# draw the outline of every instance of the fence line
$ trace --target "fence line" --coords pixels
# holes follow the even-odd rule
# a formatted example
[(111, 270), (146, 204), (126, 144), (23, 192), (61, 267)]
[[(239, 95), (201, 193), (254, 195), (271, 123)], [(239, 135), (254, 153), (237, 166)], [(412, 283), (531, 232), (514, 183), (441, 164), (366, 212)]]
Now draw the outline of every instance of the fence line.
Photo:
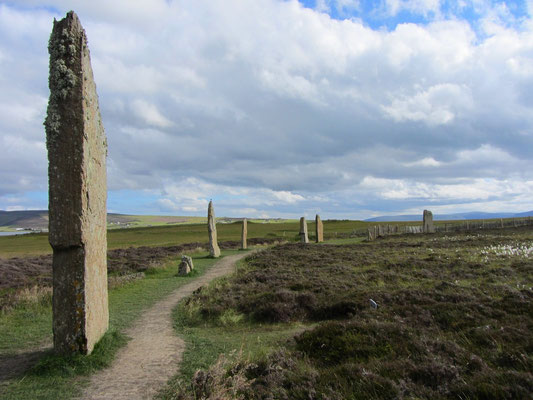
[[(533, 225), (533, 219), (530, 217), (517, 218), (494, 220), (487, 221), (485, 220), (479, 220), (457, 221), (442, 223), (434, 226), (435, 232), (457, 232), (477, 230), (488, 229), (500, 229), (512, 227), (527, 226)], [(411, 234), (424, 233), (422, 224), (418, 225), (386, 225), (382, 224), (369, 227), (367, 230), (367, 235), (369, 242), (379, 237), (384, 237), (397, 234)], [(355, 234), (359, 233), (355, 231), (351, 234)]]

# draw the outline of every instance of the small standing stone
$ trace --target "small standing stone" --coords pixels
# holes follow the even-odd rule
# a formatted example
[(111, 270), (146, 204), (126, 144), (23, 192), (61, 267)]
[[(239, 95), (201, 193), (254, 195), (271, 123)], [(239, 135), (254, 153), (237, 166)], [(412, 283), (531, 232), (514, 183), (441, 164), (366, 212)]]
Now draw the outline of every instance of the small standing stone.
[(208, 223), (209, 245), (209, 252), (211, 257), (216, 258), (220, 257), (220, 249), (217, 242), (217, 236), (215, 216), (212, 201), (210, 201), (208, 208)]
[(179, 266), (178, 275), (181, 276), (185, 276), (189, 274), (194, 268), (193, 262), (191, 257), (186, 255), (182, 255), (181, 262)]
[(248, 219), (244, 218), (242, 224), (241, 246), (241, 249), (247, 249), (247, 220)]
[(317, 214), (315, 219), (316, 225), (316, 243), (319, 243), (324, 241), (323, 234), (323, 224), (319, 215)]
[(428, 210), (424, 210), (423, 213), (423, 232), (426, 233), (435, 233), (435, 229), (433, 221), (433, 216), (432, 212)]
[(98, 97), (92, 71), (86, 34), (76, 14), (71, 10), (63, 20), (55, 21), (49, 42), (50, 66), (49, 84), (50, 95), (45, 123), (46, 139), (49, 163), (49, 241), (53, 251), (53, 330), (55, 351), (62, 354), (75, 353), (89, 354), (108, 328), (107, 234), (106, 213), (107, 188), (106, 171), (107, 144), (98, 104)]
[(301, 242), (304, 243), (309, 243), (307, 225), (305, 217), (301, 217), (300, 220), (300, 233), (299, 231)]

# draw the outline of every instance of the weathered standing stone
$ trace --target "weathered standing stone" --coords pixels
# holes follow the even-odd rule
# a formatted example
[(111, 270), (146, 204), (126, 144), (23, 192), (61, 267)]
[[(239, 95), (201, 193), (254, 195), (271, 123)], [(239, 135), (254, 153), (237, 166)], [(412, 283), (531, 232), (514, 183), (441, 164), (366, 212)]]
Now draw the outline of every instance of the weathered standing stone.
[(305, 217), (301, 217), (300, 220), (300, 233), (299, 231), (300, 238), (302, 243), (309, 243), (307, 225)]
[(85, 32), (76, 14), (71, 10), (63, 20), (54, 22), (53, 30), (49, 41), (50, 69), (49, 83), (50, 95), (45, 125), (49, 164), (49, 241), (53, 251), (53, 321), (54, 347), (57, 353), (89, 353), (108, 328), (106, 209), (107, 190), (106, 175), (107, 144), (101, 118)]
[(242, 224), (241, 246), (241, 249), (247, 249), (247, 220), (248, 219), (244, 218)]
[(428, 210), (424, 210), (423, 213), (423, 232), (426, 233), (435, 233), (435, 229), (433, 221), (433, 217), (432, 212)]
[(186, 255), (182, 255), (181, 262), (179, 266), (178, 273), (178, 275), (183, 276), (185, 276), (189, 274), (194, 268), (193, 262), (191, 257)]
[(375, 239), (375, 231), (374, 227), (370, 227), (367, 232), (368, 232), (367, 240), (370, 241), (374, 241)]
[(315, 219), (316, 225), (315, 230), (316, 228), (316, 243), (319, 243), (324, 241), (323, 234), (323, 224), (319, 215), (317, 214)]
[(217, 236), (215, 216), (212, 201), (210, 200), (208, 208), (208, 222), (209, 244), (209, 252), (211, 257), (218, 258), (220, 255), (220, 250), (217, 241)]

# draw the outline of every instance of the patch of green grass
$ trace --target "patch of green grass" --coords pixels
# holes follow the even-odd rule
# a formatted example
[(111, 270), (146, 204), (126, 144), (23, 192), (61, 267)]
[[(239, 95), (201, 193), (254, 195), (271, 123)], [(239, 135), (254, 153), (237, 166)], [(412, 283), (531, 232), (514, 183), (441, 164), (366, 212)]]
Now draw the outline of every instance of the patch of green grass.
[(222, 319), (219, 325), (208, 324), (192, 327), (188, 325), (189, 321), (184, 316), (185, 310), (180, 306), (174, 310), (173, 316), (176, 333), (186, 341), (186, 350), (183, 357), (179, 374), (173, 377), (156, 398), (163, 399), (171, 399), (184, 389), (190, 389), (190, 382), (197, 370), (209, 368), (222, 355), (227, 361), (234, 362), (241, 360), (246, 360), (250, 362), (261, 359), (277, 349), (298, 332), (306, 326), (300, 323), (255, 325), (243, 322), (241, 319), (225, 325)]
[[(208, 257), (206, 253), (193, 254), (195, 269), (189, 276), (183, 277), (177, 276), (179, 260), (174, 260), (161, 267), (149, 269), (144, 279), (135, 281), (109, 291), (110, 330), (97, 345), (91, 355), (87, 357), (82, 356), (64, 357), (50, 354), (41, 359), (38, 365), (21, 377), (0, 388), (0, 398), (5, 399), (67, 399), (77, 395), (87, 380), (89, 374), (108, 365), (112, 360), (117, 350), (126, 343), (127, 339), (122, 332), (134, 322), (145, 310), (180, 286), (205, 273), (217, 260)], [(24, 349), (29, 350), (40, 343), (52, 341), (51, 322), (51, 305), (37, 305), (33, 307), (22, 307), (0, 316), (0, 356), (6, 357)], [(236, 254), (238, 251), (224, 251), (222, 255)]]
[(6, 313), (0, 313), (0, 355), (9, 354), (27, 348), (36, 347), (45, 342), (51, 343), (52, 312), (50, 304), (35, 303), (24, 305)]
[(0, 389), (0, 394), (4, 400), (43, 399), (68, 399), (80, 395), (83, 388), (87, 385), (90, 374), (98, 370), (109, 366), (119, 349), (127, 343), (127, 337), (115, 330), (109, 330), (96, 345), (92, 353), (88, 356), (77, 355), (71, 356), (62, 356), (56, 355), (51, 352), (44, 356), (34, 368), (21, 379), (17, 379), (5, 387)]
[[(184, 224), (180, 225), (166, 225), (150, 227), (108, 230), (108, 249), (113, 249), (143, 246), (169, 246), (197, 242), (206, 244), (208, 236), (206, 224)], [(32, 234), (0, 237), (0, 257), (4, 258), (22, 256), (46, 254), (51, 253), (51, 248), (48, 242), (48, 236), (45, 232)], [(282, 241), (297, 241), (299, 229), (299, 222), (289, 222), (256, 223), (248, 221), (248, 238), (276, 238)], [(324, 221), (324, 233), (326, 239), (347, 236), (354, 230), (366, 228), (370, 224), (359, 221)], [(217, 224), (218, 242), (229, 241), (238, 241), (241, 237), (241, 222)], [(314, 232), (314, 222), (308, 222), (309, 232)]]

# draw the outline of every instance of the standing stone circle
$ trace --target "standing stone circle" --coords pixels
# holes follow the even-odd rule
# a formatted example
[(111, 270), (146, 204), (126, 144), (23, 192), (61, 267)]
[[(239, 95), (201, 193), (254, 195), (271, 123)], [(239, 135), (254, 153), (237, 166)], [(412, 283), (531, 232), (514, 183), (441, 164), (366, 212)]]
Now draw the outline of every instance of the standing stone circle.
[(435, 227), (433, 221), (433, 216), (432, 212), (428, 210), (424, 210), (423, 213), (423, 232), (426, 233), (435, 233)]
[(248, 219), (244, 218), (242, 224), (241, 246), (241, 249), (247, 249), (247, 220)]
[(107, 194), (106, 171), (107, 142), (101, 118), (85, 32), (76, 14), (72, 10), (60, 21), (55, 21), (49, 42), (50, 66), (49, 85), (50, 93), (45, 126), (49, 165), (49, 241), (53, 251), (53, 320), (54, 350), (59, 353), (76, 353), (89, 354), (108, 328), (107, 245), (106, 206)]
[(305, 217), (301, 217), (300, 220), (300, 229), (299, 233), (300, 237), (300, 241), (303, 243), (309, 243), (307, 225)]
[(193, 261), (191, 257), (186, 255), (182, 255), (181, 262), (179, 266), (178, 273), (179, 276), (185, 276), (189, 274), (194, 268)]
[(315, 219), (316, 225), (315, 230), (316, 228), (316, 243), (319, 243), (324, 241), (323, 234), (323, 224), (319, 215), (317, 214)]
[(217, 235), (214, 208), (211, 200), (208, 207), (208, 223), (209, 245), (209, 252), (211, 257), (216, 258), (220, 257), (220, 249), (217, 242)]

